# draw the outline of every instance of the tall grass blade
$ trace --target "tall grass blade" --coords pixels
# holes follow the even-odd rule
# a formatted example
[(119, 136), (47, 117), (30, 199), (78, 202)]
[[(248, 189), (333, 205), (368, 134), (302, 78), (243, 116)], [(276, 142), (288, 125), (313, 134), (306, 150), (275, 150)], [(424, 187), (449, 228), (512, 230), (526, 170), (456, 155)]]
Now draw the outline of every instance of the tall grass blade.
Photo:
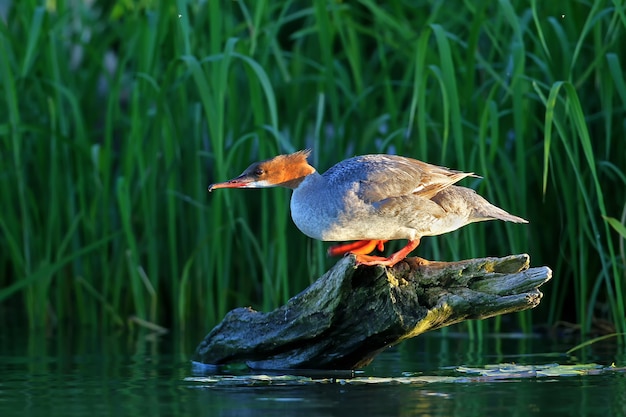
[(334, 264), (324, 253), (328, 244), (304, 237), (289, 220), (289, 190), (206, 193), (208, 184), (234, 177), (253, 161), (304, 148), (313, 148), (312, 163), (321, 173), (347, 156), (379, 152), (400, 154), (482, 175), (484, 179), (463, 181), (500, 207), (530, 220), (527, 227), (496, 222), (473, 225), (442, 236), (425, 238), (414, 254), (439, 261), (530, 252), (533, 262), (554, 267), (553, 291), (546, 287), (546, 308), (518, 315), (516, 321), (496, 320), (461, 326), (479, 341), (490, 331), (531, 330), (535, 323), (575, 320), (588, 332), (597, 317), (613, 322), (618, 333), (624, 330), (623, 221), (619, 216), (626, 198), (626, 155), (623, 151), (625, 91), (622, 50), (626, 39), (626, 14), (621, 2), (464, 2), (453, 8), (437, 2), (414, 4), (361, 0), (357, 2), (190, 2), (178, 0), (174, 2), (114, 2), (101, 12), (90, 2), (14, 2), (0, 28), (0, 159), (0, 198), (4, 206), (0, 222), (0, 298), (4, 309), (33, 327), (47, 324), (52, 310), (59, 326), (75, 321), (107, 327), (144, 321), (183, 331), (214, 325), (231, 308), (246, 305), (268, 310), (287, 300)]

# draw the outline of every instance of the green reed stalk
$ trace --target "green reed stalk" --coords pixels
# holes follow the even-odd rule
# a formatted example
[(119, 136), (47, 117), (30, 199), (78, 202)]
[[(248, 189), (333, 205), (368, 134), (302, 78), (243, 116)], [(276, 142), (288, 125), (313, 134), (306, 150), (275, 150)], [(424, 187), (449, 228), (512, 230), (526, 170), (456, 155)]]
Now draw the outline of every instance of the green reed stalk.
[[(626, 186), (623, 112), (626, 107), (622, 47), (626, 39), (624, 10), (600, 1), (574, 1), (563, 5), (533, 1), (467, 2), (453, 10), (438, 3), (407, 6), (403, 1), (316, 2), (192, 2), (178, 0), (173, 4), (133, 4), (119, 1), (96, 13), (92, 6), (36, 6), (34, 2), (14, 2), (0, 33), (0, 115), (0, 198), (4, 204), (0, 224), (0, 301), (35, 328), (57, 322), (120, 327), (130, 317), (180, 329), (208, 328), (232, 308), (247, 305), (266, 310), (285, 302), (335, 263), (324, 254), (328, 245), (304, 237), (290, 221), (287, 190), (222, 190), (208, 195), (207, 184), (235, 177), (253, 161), (310, 146), (315, 167), (322, 172), (340, 160), (361, 153), (397, 153), (481, 175), (483, 180), (463, 180), (495, 204), (530, 220), (530, 225), (476, 224), (444, 236), (424, 238), (415, 255), (442, 260), (529, 252), (533, 263), (550, 265), (555, 271), (541, 309), (518, 316), (514, 326), (530, 332), (534, 323), (572, 320), (591, 330), (594, 317), (608, 318), (623, 333), (625, 261), (618, 248)], [(465, 325), (477, 340), (491, 330), (508, 331), (507, 319)]]

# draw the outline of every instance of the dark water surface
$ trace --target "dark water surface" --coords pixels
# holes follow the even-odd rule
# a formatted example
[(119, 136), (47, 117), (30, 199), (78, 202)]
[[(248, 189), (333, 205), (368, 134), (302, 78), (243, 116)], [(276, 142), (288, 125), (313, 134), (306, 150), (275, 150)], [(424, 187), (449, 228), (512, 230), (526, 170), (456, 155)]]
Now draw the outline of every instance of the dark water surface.
[[(489, 338), (481, 342), (471, 342), (464, 338), (444, 337), (436, 334), (418, 337), (384, 353), (353, 379), (346, 379), (344, 375), (317, 375), (312, 378), (255, 374), (240, 369), (216, 372), (199, 371), (190, 364), (190, 356), (203, 335), (199, 332), (193, 341), (184, 341), (182, 337), (170, 336), (154, 339), (149, 336), (124, 333), (103, 336), (88, 332), (72, 335), (40, 336), (12, 332), (0, 334), (0, 416), (91, 416), (114, 415), (153, 416), (343, 416), (551, 416), (626, 416), (626, 374), (618, 370), (601, 372), (601, 368), (614, 364), (619, 368), (626, 364), (623, 351), (610, 342), (596, 345), (572, 356), (561, 354), (573, 345), (560, 345), (536, 339), (507, 339)], [(598, 375), (538, 376), (523, 374), (494, 378), (463, 372), (461, 366), (479, 369), (496, 364), (542, 365), (555, 364), (598, 363)]]

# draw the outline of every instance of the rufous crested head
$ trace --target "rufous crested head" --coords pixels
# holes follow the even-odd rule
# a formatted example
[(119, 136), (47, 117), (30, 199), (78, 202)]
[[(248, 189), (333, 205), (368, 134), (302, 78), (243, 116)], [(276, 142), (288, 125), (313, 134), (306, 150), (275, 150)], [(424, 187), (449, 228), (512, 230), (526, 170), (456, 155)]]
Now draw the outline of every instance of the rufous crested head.
[(290, 154), (279, 155), (273, 158), (264, 161), (253, 163), (239, 176), (226, 182), (213, 184), (209, 186), (208, 191), (219, 188), (263, 188), (279, 186), (294, 189), (303, 181), (305, 177), (315, 172), (314, 168), (308, 164), (307, 160), (310, 150), (306, 149)]

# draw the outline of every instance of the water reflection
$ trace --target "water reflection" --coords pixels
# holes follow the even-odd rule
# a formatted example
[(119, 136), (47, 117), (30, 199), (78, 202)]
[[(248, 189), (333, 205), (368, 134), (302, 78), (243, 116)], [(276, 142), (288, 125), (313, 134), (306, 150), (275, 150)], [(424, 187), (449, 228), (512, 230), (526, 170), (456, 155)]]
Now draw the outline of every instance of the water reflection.
[[(487, 382), (469, 378), (464, 382), (457, 382), (461, 375), (453, 370), (460, 365), (477, 367), (497, 363), (531, 364), (593, 362), (606, 366), (615, 363), (619, 366), (626, 364), (626, 357), (612, 344), (598, 344), (570, 358), (562, 353), (572, 346), (536, 339), (486, 339), (478, 343), (459, 338), (419, 337), (381, 355), (356, 378), (383, 378), (363, 385), (343, 380), (333, 375), (325, 383), (307, 383), (306, 379), (254, 384), (219, 385), (203, 382), (201, 378), (211, 376), (195, 374), (188, 361), (197, 341), (174, 336), (151, 342), (144, 338), (126, 333), (102, 336), (95, 331), (49, 337), (19, 333), (0, 335), (0, 416), (69, 416), (130, 415), (171, 416), (184, 415), (217, 416), (285, 415), (330, 416), (374, 415), (395, 416), (428, 415), (438, 416), (559, 415), (626, 415), (626, 379), (621, 372), (594, 376), (523, 378)], [(453, 376), (456, 381), (420, 382), (420, 378)]]
[(624, 408), (623, 393), (623, 379), (599, 377), (592, 381), (584, 379), (528, 381), (522, 381), (479, 384), (403, 385), (342, 386), (334, 384), (303, 387), (258, 387), (215, 389), (201, 389), (195, 398), (199, 407), (204, 407), (206, 415), (229, 416), (265, 415), (283, 415), (297, 409), (303, 415), (360, 416), (365, 415), (398, 416), (421, 415), (463, 416), (558, 415), (568, 416), (577, 415), (623, 415)]

